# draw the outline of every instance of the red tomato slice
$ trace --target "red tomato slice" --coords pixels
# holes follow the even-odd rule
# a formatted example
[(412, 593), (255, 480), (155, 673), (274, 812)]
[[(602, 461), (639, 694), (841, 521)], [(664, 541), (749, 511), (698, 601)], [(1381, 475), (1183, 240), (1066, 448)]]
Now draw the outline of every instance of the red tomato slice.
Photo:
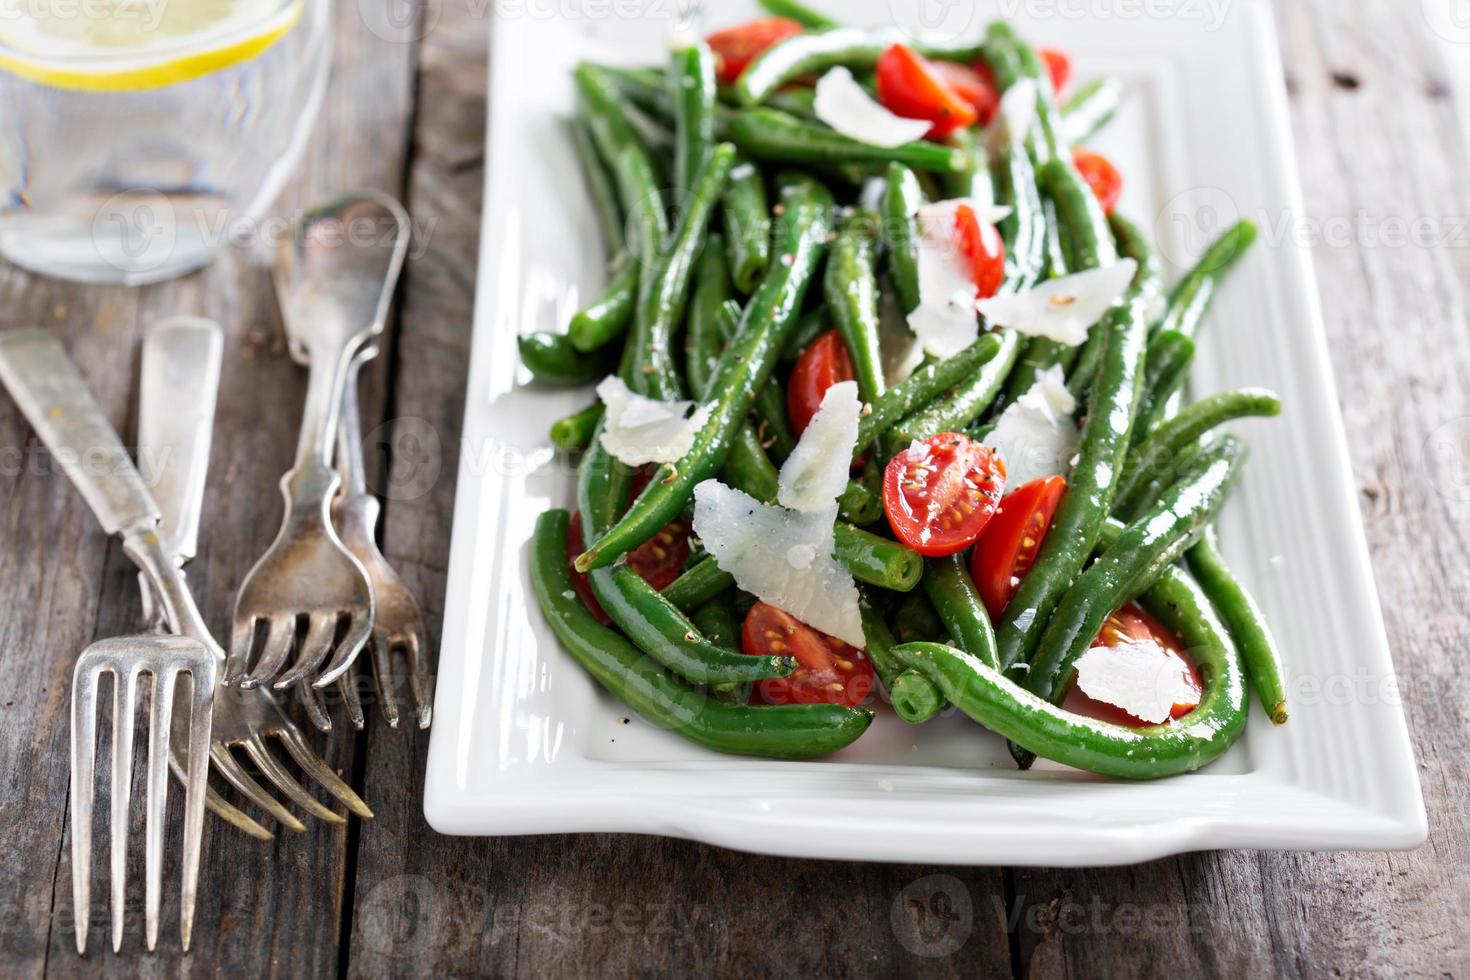
[[(953, 62), (936, 61), (930, 63), (930, 67), (942, 82), (973, 108), (980, 123), (987, 124), (992, 120), (999, 108), (1000, 98), (993, 76), (988, 67), (982, 64), (974, 68)], [(984, 73), (978, 69), (983, 66)]]
[(789, 419), (798, 437), (802, 434), (820, 407), (826, 391), (836, 383), (855, 379), (849, 353), (839, 334), (834, 330), (821, 335), (806, 348), (799, 357), (793, 370), (787, 390), (787, 403)]
[(1052, 476), (1031, 481), (1003, 498), (993, 518), (978, 541), (971, 557), (971, 574), (993, 620), (999, 620), (1016, 587), (1033, 565), (1066, 485), (1062, 476)]
[(878, 100), (893, 113), (906, 118), (929, 120), (932, 125), (926, 136), (931, 139), (940, 139), (957, 130), (974, 124), (977, 118), (976, 109), (946, 84), (932, 63), (905, 46), (896, 44), (891, 46), (881, 55), (876, 67)]
[(715, 54), (717, 63), (716, 71), (719, 82), (729, 84), (737, 80), (749, 63), (768, 48), (789, 37), (803, 32), (803, 26), (796, 21), (780, 17), (766, 17), (709, 34), (706, 41)]
[(786, 677), (759, 681), (757, 687), (759, 699), (771, 705), (830, 703), (856, 707), (868, 697), (874, 682), (874, 669), (865, 652), (818, 631), (772, 605), (759, 601), (747, 614), (742, 628), (742, 649), (745, 654), (794, 656), (798, 663), (796, 670)]
[[(1202, 696), (1203, 686), (1198, 673), (1186, 654), (1178, 637), (1143, 610), (1137, 603), (1129, 603), (1109, 616), (1092, 645), (1114, 648), (1131, 643), (1152, 643), (1162, 648), (1176, 664), (1184, 676), (1192, 697), (1183, 702), (1176, 702), (1171, 711), (1171, 719), (1179, 719), (1196, 708)], [(1066, 710), (1099, 720), (1132, 727), (1150, 727), (1148, 723), (1113, 705), (1093, 699), (1082, 692), (1074, 682), (1062, 704)]]
[(987, 221), (982, 221), (970, 205), (962, 204), (955, 207), (955, 224), (960, 247), (970, 265), (972, 278), (975, 283), (978, 299), (990, 298), (997, 293), (1004, 279), (1005, 269), (1005, 246), (998, 229)]
[(1065, 53), (1052, 49), (1042, 48), (1036, 52), (1044, 62), (1052, 83), (1053, 91), (1059, 95), (1064, 91), (1070, 80), (1072, 72), (1071, 60)]
[(1114, 165), (1105, 156), (1088, 150), (1077, 149), (1073, 152), (1075, 165), (1091, 188), (1107, 214), (1112, 214), (1118, 203), (1123, 189), (1123, 178)]
[(573, 587), (584, 605), (598, 621), (604, 625), (609, 625), (611, 621), (591, 590), (587, 574), (578, 571), (573, 564), (575, 560), (585, 549), (583, 539), (580, 511), (574, 511), (569, 522), (566, 546)]
[(962, 551), (978, 539), (993, 515), (1004, 489), (1006, 467), (994, 451), (958, 433), (942, 433), (902, 451), (890, 461), (884, 473), (883, 500), (888, 522), (899, 540), (925, 556), (944, 556)]

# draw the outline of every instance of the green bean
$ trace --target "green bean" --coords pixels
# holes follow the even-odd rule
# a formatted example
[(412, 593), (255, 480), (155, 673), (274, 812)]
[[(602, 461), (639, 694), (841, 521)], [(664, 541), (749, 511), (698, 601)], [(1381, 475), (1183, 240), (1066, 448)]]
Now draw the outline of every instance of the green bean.
[(576, 149), (594, 206), (598, 213), (600, 226), (608, 254), (615, 255), (621, 252), (625, 245), (624, 234), (624, 218), (612, 175), (599, 155), (588, 123), (583, 118), (576, 118), (571, 125)]
[(1028, 662), (1055, 607), (1089, 556), (1102, 525), (1110, 511), (1114, 486), (1128, 446), (1134, 408), (1138, 399), (1147, 326), (1142, 306), (1136, 299), (1106, 316), (1099, 327), (1108, 333), (1080, 439), (1077, 461), (1032, 569), (1022, 579), (996, 629), (1001, 666), (1008, 671)]
[(919, 671), (909, 668), (900, 673), (889, 690), (890, 701), (897, 715), (909, 725), (918, 725), (927, 722), (944, 708), (946, 700), (936, 685)]
[(517, 337), (517, 342), (521, 360), (539, 382), (562, 385), (579, 385), (603, 377), (611, 370), (614, 359), (607, 348), (589, 355), (575, 349), (566, 335), (539, 331)]
[(724, 465), (720, 471), (720, 478), (728, 485), (741, 490), (758, 499), (767, 500), (774, 499), (779, 489), (779, 474), (769, 458), (754, 427), (747, 421), (737, 432)]
[(759, 170), (747, 160), (740, 159), (731, 171), (722, 203), (722, 213), (729, 240), (727, 257), (734, 286), (746, 296), (754, 291), (769, 266), (771, 242), (771, 220), (764, 179)]
[(1133, 445), (1139, 444), (1163, 418), (1170, 399), (1182, 386), (1187, 376), (1195, 354), (1195, 343), (1190, 337), (1171, 328), (1156, 334), (1149, 340), (1143, 386), (1132, 437)]
[(900, 641), (904, 643), (920, 641), (930, 641), (938, 638), (945, 632), (944, 624), (923, 590), (917, 590), (905, 596), (896, 609), (894, 616), (894, 630)]
[(883, 508), (880, 496), (860, 481), (851, 480), (838, 499), (839, 513), (843, 519), (857, 526), (864, 526), (874, 523), (884, 516)]
[(850, 214), (840, 229), (827, 260), (824, 279), (824, 292), (829, 310), (849, 354), (861, 401), (873, 403), (885, 390), (879, 339), (878, 289), (875, 244), (878, 216), (871, 212), (857, 210)]
[(1098, 79), (1079, 89), (1062, 107), (1063, 133), (1068, 144), (1085, 143), (1106, 125), (1113, 117), (1123, 101), (1126, 89), (1121, 79), (1111, 76)]
[(1006, 268), (1003, 289), (1012, 292), (1024, 291), (1035, 285), (1044, 275), (1046, 265), (1047, 217), (1036, 180), (1035, 169), (1023, 141), (1012, 140), (999, 152), (992, 168), (997, 203), (1010, 207), (1012, 212), (997, 225), (1006, 247)]
[(568, 340), (577, 351), (590, 352), (605, 347), (624, 335), (632, 322), (637, 302), (639, 271), (638, 263), (624, 251), (614, 265), (615, 272), (607, 287), (591, 304), (573, 315), (568, 328)]
[(726, 649), (739, 651), (741, 644), (741, 633), (740, 624), (735, 612), (732, 594), (726, 591), (708, 600), (693, 611), (690, 615), (690, 619), (698, 630), (711, 642)]
[(724, 704), (675, 681), (619, 634), (597, 622), (577, 598), (572, 586), (564, 552), (568, 521), (567, 512), (555, 509), (539, 516), (532, 549), (532, 586), (545, 617), (567, 652), (602, 686), (650, 723), (674, 731), (694, 742), (724, 752), (789, 759), (808, 758), (829, 754), (850, 744), (866, 730), (872, 719), (871, 710), (833, 705), (748, 706)]
[(683, 387), (673, 357), (673, 333), (682, 322), (689, 295), (689, 282), (723, 183), (734, 160), (734, 149), (728, 144), (721, 144), (712, 151), (690, 194), (679, 224), (661, 252), (656, 267), (646, 271), (641, 283), (632, 339), (634, 346), (635, 382), (632, 386), (635, 391), (663, 401), (677, 400), (683, 395)]
[[(1143, 304), (1144, 311), (1152, 311), (1159, 300), (1162, 287), (1162, 273), (1159, 259), (1138, 227), (1127, 219), (1115, 213), (1107, 218), (1119, 256), (1133, 259), (1138, 266), (1123, 299), (1124, 303), (1136, 298)], [(1081, 347), (1067, 380), (1069, 389), (1079, 401), (1084, 401), (1093, 381), (1102, 351), (1103, 332), (1094, 329)]]
[(762, 445), (766, 447), (776, 460), (784, 462), (794, 449), (797, 439), (788, 417), (785, 394), (773, 379), (757, 391), (753, 405), (754, 415), (757, 421), (756, 431), (760, 437)]
[(902, 544), (878, 536), (847, 523), (839, 522), (835, 526), (834, 556), (844, 564), (857, 580), (898, 592), (910, 592), (918, 585), (924, 570), (923, 558)]
[(860, 605), (866, 650), (875, 672), (884, 690), (890, 692), (895, 681), (904, 668), (891, 658), (890, 651), (896, 642), (883, 616), (871, 603), (869, 593), (864, 589)]
[(1184, 446), (1172, 462), (1166, 461), (1134, 489), (1126, 501), (1115, 492), (1112, 508), (1113, 515), (1122, 520), (1131, 522), (1155, 504), (1167, 489), (1178, 481), (1182, 475), (1201, 458), (1205, 450), (1200, 443)]
[(733, 86), (733, 95), (739, 104), (753, 106), (760, 104), (772, 93), (794, 79), (840, 65), (855, 69), (873, 68), (883, 53), (894, 44), (903, 44), (932, 59), (971, 62), (980, 56), (979, 46), (971, 44), (919, 43), (907, 32), (896, 29), (871, 31), (848, 28), (835, 29), (801, 34), (777, 43), (763, 52), (747, 67)]
[(1060, 226), (1065, 229), (1068, 248), (1068, 270), (1074, 273), (1108, 266), (1117, 262), (1118, 254), (1108, 218), (1095, 194), (1070, 159), (1055, 159), (1039, 167), (1038, 175), (1043, 194), (1054, 204)]
[(1225, 276), (1248, 250), (1257, 237), (1257, 226), (1249, 220), (1242, 220), (1223, 233), (1206, 251), (1200, 260), (1172, 291), (1164, 318), (1155, 328), (1155, 333), (1175, 331), (1193, 339)]
[(1054, 202), (1044, 198), (1043, 207), (1046, 223), (1046, 234), (1044, 243), (1046, 258), (1046, 277), (1054, 279), (1067, 275), (1069, 271), (1069, 256), (1071, 252), (1070, 244), (1066, 240), (1066, 230), (1059, 220)]
[(898, 162), (917, 169), (937, 171), (959, 171), (965, 167), (964, 155), (953, 148), (922, 140), (891, 147), (878, 146), (847, 137), (823, 125), (806, 121), (777, 110), (762, 108), (737, 111), (729, 117), (728, 136), (747, 156), (757, 159), (808, 166)]
[(1039, 166), (1051, 160), (1070, 156), (1063, 130), (1063, 122), (1056, 104), (1049, 73), (1033, 48), (1018, 36), (1010, 24), (998, 20), (989, 26), (983, 45), (983, 57), (993, 72), (1002, 93), (1022, 77), (1030, 78), (1037, 87), (1037, 108), (1035, 128), (1028, 141), (1033, 157)]
[(670, 99), (675, 111), (675, 189), (686, 192), (693, 189), (696, 181), (714, 150), (716, 85), (715, 80), (715, 55), (703, 41), (696, 41), (671, 54), (670, 66), (666, 76)]
[(1140, 503), (1139, 496), (1163, 469), (1173, 464), (1208, 431), (1234, 420), (1247, 417), (1274, 417), (1280, 414), (1281, 406), (1278, 396), (1264, 389), (1244, 388), (1215, 394), (1185, 407), (1177, 416), (1162, 423), (1131, 451), (1124, 464), (1114, 497), (1114, 511), (1124, 513)]
[(601, 155), (613, 173), (631, 234), (627, 244), (636, 259), (649, 263), (659, 252), (668, 230), (668, 222), (651, 156), (641, 140), (621, 102), (618, 88), (606, 73), (584, 62), (574, 72), (579, 107)]
[(1035, 695), (1058, 704), (1065, 695), (1076, 659), (1092, 644), (1107, 616), (1153, 584), (1165, 568), (1175, 563), (1196, 541), (1221, 507), (1245, 459), (1245, 446), (1228, 435), (1208, 451), (1156, 505), (1129, 526), (1075, 582), (1057, 606), (1025, 678), (1024, 687)]
[(1192, 771), (1221, 756), (1238, 738), (1246, 723), (1245, 686), (1235, 651), (1203, 592), (1183, 572), (1170, 567), (1140, 599), (1149, 612), (1181, 637), (1207, 687), (1199, 706), (1181, 720), (1141, 729), (1115, 725), (1072, 714), (1018, 687), (1003, 672), (994, 670), (973, 655), (938, 644), (903, 644), (890, 651), (899, 662), (924, 673), (955, 706), (977, 723), (1048, 759), (1090, 772), (1133, 779), (1152, 779)]
[(962, 170), (940, 174), (940, 183), (946, 198), (971, 198), (981, 201), (995, 200), (995, 190), (991, 180), (989, 159), (981, 132), (976, 129), (967, 128), (954, 131), (944, 142), (962, 153), (964, 164)]
[(556, 420), (551, 425), (549, 435), (552, 444), (557, 448), (569, 451), (582, 450), (590, 445), (593, 432), (603, 416), (603, 405), (599, 402), (595, 402), (580, 410)]
[(825, 30), (838, 27), (838, 22), (796, 0), (760, 0), (760, 6), (773, 15), (795, 21), (806, 28), (814, 30)]
[(1247, 675), (1262, 705), (1274, 724), (1281, 725), (1287, 721), (1286, 692), (1281, 654), (1264, 616), (1256, 602), (1231, 572), (1220, 553), (1215, 528), (1211, 527), (1186, 555), (1188, 567), (1220, 617), (1224, 621), (1239, 652)]
[(826, 306), (822, 304), (800, 316), (790, 334), (781, 354), (781, 363), (788, 365), (793, 364), (808, 347), (821, 335), (832, 329)]
[(698, 607), (734, 584), (733, 576), (721, 569), (713, 557), (705, 557), (687, 569), (676, 579), (662, 590), (663, 596), (675, 606), (686, 612)]
[(917, 308), (920, 302), (918, 268), (918, 234), (915, 215), (922, 204), (923, 196), (918, 179), (910, 168), (898, 163), (891, 163), (887, 169), (885, 187), (881, 203), (887, 260), (895, 291), (906, 314)]
[(668, 74), (660, 67), (632, 67), (595, 63), (593, 67), (611, 81), (626, 100), (641, 111), (669, 125), (673, 125), (676, 113), (667, 82)]
[(706, 240), (698, 262), (693, 291), (688, 305), (685, 344), (686, 363), (685, 370), (690, 390), (698, 401), (707, 398), (709, 377), (726, 341), (724, 332), (726, 319), (725, 304), (732, 296), (723, 236), (712, 232)]
[(606, 566), (656, 533), (688, 504), (696, 484), (716, 473), (728, 457), (732, 440), (745, 421), (756, 391), (769, 377), (826, 247), (831, 197), (824, 187), (807, 177), (793, 173), (780, 179), (782, 212), (778, 224), (778, 259), (744, 310), (736, 341), (722, 352), (708, 387), (714, 394), (712, 414), (688, 453), (675, 464), (665, 464), (666, 474), (653, 480), (620, 521), (576, 560), (577, 568), (584, 571)]
[(923, 583), (926, 594), (952, 637), (955, 646), (977, 657), (988, 666), (996, 669), (999, 665), (993, 628), (986, 608), (970, 576), (964, 554), (925, 559)]
[(929, 361), (902, 382), (885, 391), (871, 403), (871, 410), (859, 420), (858, 438), (854, 451), (854, 459), (862, 455), (894, 425), (907, 416), (928, 405), (959, 384), (974, 377), (981, 367), (997, 357), (1005, 345), (1001, 335), (988, 332), (959, 353), (949, 358)]
[[(770, 447), (783, 462), (794, 447), (796, 439), (787, 420), (783, 394), (776, 385), (768, 383), (757, 392), (752, 409), (760, 424), (758, 428), (742, 432), (740, 442), (732, 450), (732, 455), (748, 457), (739, 465), (749, 474), (754, 468), (770, 471), (773, 487), (775, 470), (764, 451)], [(738, 329), (741, 308), (735, 300), (726, 298), (715, 307), (709, 324), (705, 322), (703, 314), (697, 319), (691, 310), (687, 344), (691, 368), (691, 384), (701, 400), (707, 396), (708, 376), (725, 345)], [(729, 283), (723, 256), (715, 256), (712, 261), (720, 263), (718, 278), (709, 287), (710, 292), (703, 297), (706, 303), (712, 302), (716, 291), (722, 287), (728, 293)], [(702, 352), (698, 359), (702, 365), (697, 369), (699, 384), (694, 386), (695, 344)], [(767, 482), (763, 473), (759, 480)], [(709, 269), (712, 277), (716, 270)]]
[(924, 408), (908, 416), (891, 429), (883, 441), (886, 448), (907, 446), (911, 441), (926, 439), (940, 433), (962, 431), (982, 415), (995, 399), (1007, 377), (1015, 366), (1023, 337), (1011, 330), (1000, 333), (1000, 346), (995, 356), (983, 364), (973, 376)]

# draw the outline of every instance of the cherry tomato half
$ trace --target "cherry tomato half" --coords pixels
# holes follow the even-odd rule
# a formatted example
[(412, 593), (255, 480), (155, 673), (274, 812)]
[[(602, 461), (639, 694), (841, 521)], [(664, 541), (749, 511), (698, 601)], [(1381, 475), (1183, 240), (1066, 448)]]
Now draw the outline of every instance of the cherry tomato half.
[(993, 620), (1000, 618), (1016, 587), (1033, 565), (1066, 485), (1062, 476), (1052, 476), (1031, 481), (1002, 498), (993, 518), (978, 541), (971, 557), (971, 574)]
[(1118, 203), (1123, 189), (1123, 178), (1114, 165), (1103, 155), (1088, 150), (1076, 149), (1074, 153), (1074, 162), (1107, 214), (1112, 214)]
[(1005, 481), (1005, 466), (993, 450), (956, 433), (943, 433), (914, 444), (890, 460), (884, 474), (883, 504), (890, 525), (899, 540), (925, 556), (944, 556), (962, 551), (978, 539), (992, 517), (1001, 498)]
[(903, 45), (896, 44), (889, 47), (880, 57), (876, 67), (878, 99), (888, 110), (906, 118), (928, 120), (932, 124), (927, 136), (931, 139), (940, 139), (957, 130), (974, 124), (977, 118), (976, 109), (949, 86), (929, 61)]
[(727, 84), (735, 82), (750, 63), (768, 48), (789, 37), (803, 32), (803, 26), (796, 21), (780, 17), (766, 17), (711, 33), (705, 40), (716, 55), (718, 81)]
[(993, 76), (988, 66), (981, 63), (974, 68), (953, 62), (936, 61), (930, 63), (930, 67), (943, 83), (973, 108), (980, 124), (988, 124), (999, 110), (1000, 98)]
[(1005, 271), (1005, 249), (1002, 237), (994, 225), (979, 218), (973, 208), (967, 204), (958, 204), (955, 209), (956, 232), (960, 248), (970, 265), (971, 275), (976, 287), (978, 299), (990, 298), (997, 293), (1004, 279)]
[[(1181, 718), (1199, 705), (1203, 689), (1199, 675), (1185, 653), (1178, 637), (1143, 610), (1137, 603), (1131, 602), (1109, 616), (1091, 646), (1115, 648), (1129, 644), (1144, 643), (1155, 645), (1164, 651), (1181, 672), (1192, 696), (1173, 705), (1170, 715), (1174, 719)], [(1080, 690), (1074, 681), (1061, 706), (1070, 711), (1099, 720), (1132, 727), (1149, 727), (1149, 723), (1116, 706), (1093, 699)]]
[(849, 353), (839, 334), (834, 330), (822, 334), (801, 353), (793, 370), (787, 390), (787, 405), (789, 419), (797, 436), (802, 434), (820, 407), (826, 391), (836, 383), (855, 379)]
[(742, 649), (745, 654), (794, 656), (799, 664), (788, 677), (761, 680), (757, 686), (759, 700), (771, 705), (828, 703), (857, 707), (867, 698), (874, 684), (874, 669), (865, 652), (818, 631), (772, 605), (758, 601), (747, 614), (742, 627)]
[(1042, 48), (1036, 52), (1044, 63), (1051, 80), (1053, 91), (1059, 95), (1064, 91), (1070, 80), (1072, 72), (1071, 60), (1065, 53), (1052, 49)]

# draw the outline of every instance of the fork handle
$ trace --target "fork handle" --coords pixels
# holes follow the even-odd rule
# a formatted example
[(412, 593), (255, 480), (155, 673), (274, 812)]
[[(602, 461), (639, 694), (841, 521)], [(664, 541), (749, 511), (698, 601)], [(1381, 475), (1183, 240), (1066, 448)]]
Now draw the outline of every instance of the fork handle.
[(115, 431), (90, 394), (85, 383), (60, 342), (44, 329), (33, 328), (0, 333), (0, 376), (31, 425), (85, 499), (104, 528), (111, 534), (125, 534), (144, 529), (156, 532), (160, 511)]

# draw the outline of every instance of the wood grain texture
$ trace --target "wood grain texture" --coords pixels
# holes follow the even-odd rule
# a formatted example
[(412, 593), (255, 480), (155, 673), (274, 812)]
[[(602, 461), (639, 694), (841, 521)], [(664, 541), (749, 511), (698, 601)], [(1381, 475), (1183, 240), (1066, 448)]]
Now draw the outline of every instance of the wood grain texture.
[[(91, 639), (136, 629), (136, 588), (127, 562), (44, 458), (8, 398), (0, 405), (0, 597), (0, 845), (9, 860), (0, 885), (0, 976), (201, 973), (292, 976), (870, 975), (1085, 977), (1196, 976), (1448, 976), (1470, 972), (1470, 945), (1458, 914), (1469, 898), (1470, 673), (1462, 662), (1470, 625), (1466, 529), (1470, 527), (1470, 287), (1470, 164), (1432, 34), (1417, 11), (1367, 0), (1336, 4), (1277, 2), (1287, 62), (1308, 222), (1376, 218), (1378, 230), (1314, 254), (1364, 517), (1430, 815), (1430, 843), (1413, 854), (1201, 853), (1118, 870), (970, 869), (780, 860), (651, 837), (596, 835), (481, 840), (439, 837), (426, 827), (420, 808), (427, 735), (370, 722), (368, 733), (315, 740), (375, 807), (376, 820), (260, 844), (209, 823), (194, 954), (180, 957), (171, 916), (158, 955), (143, 959), (136, 908), (123, 957), (97, 950), (81, 961), (72, 950), (66, 823), (66, 715), (72, 660)], [(394, 0), (340, 3), (333, 82), (302, 171), (276, 208), (285, 215), (327, 191), (366, 184), (401, 195), (413, 214), (415, 237), (386, 353), (364, 377), (363, 406), (373, 486), (386, 500), (382, 544), (439, 629), (463, 410), (481, 201), (487, 3), (427, 3), (405, 24)], [(190, 575), (213, 626), (226, 626), (236, 583), (273, 534), (281, 511), (275, 481), (289, 464), (306, 377), (287, 358), (262, 256), (234, 252), (207, 272), (144, 290), (69, 286), (0, 265), (4, 325), (46, 324), (64, 338), (106, 411), (128, 439), (136, 410), (137, 343), (144, 324), (174, 311), (217, 317), (229, 337), (203, 541)], [(1389, 242), (1384, 221), (1428, 219), (1443, 240), (1434, 248)]]

